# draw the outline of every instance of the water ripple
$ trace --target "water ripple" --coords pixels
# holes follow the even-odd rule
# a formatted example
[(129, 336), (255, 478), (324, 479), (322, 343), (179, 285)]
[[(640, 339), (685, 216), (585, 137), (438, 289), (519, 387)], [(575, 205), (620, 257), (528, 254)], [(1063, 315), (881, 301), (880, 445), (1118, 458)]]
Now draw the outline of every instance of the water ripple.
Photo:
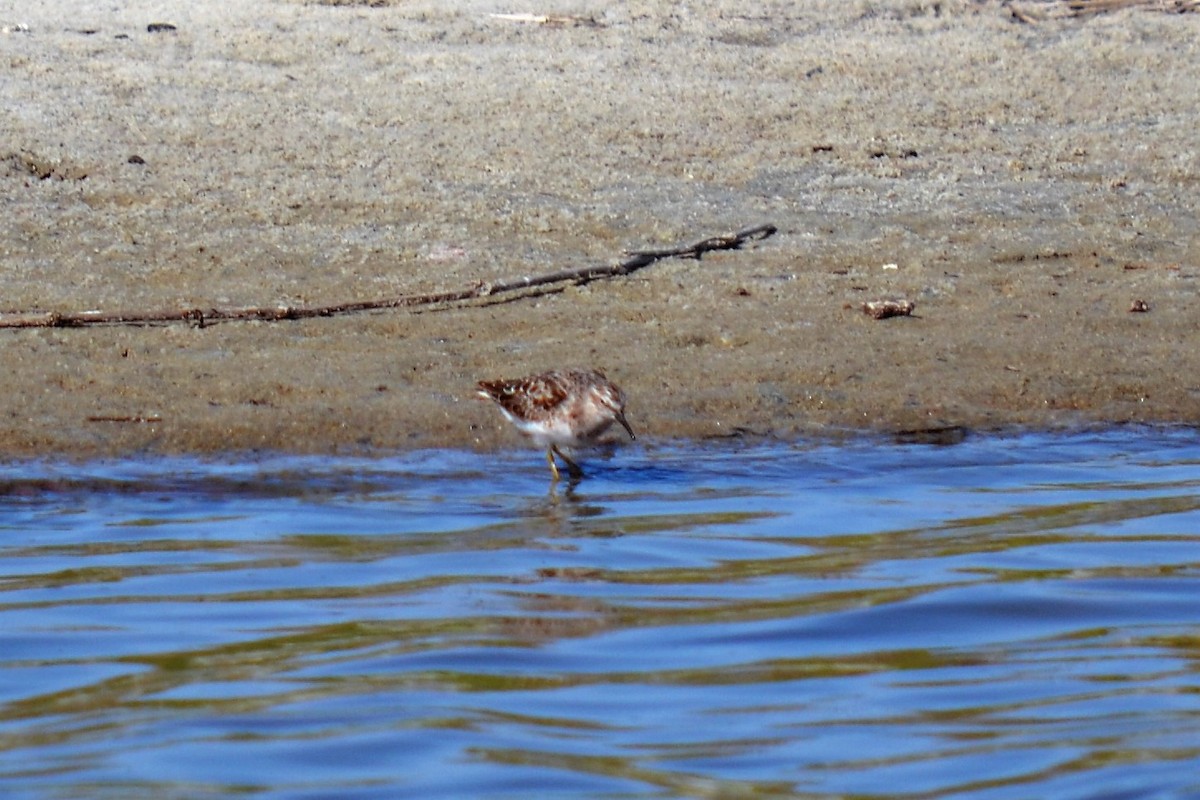
[(378, 460), (265, 459), (235, 463), (170, 460), (84, 464), (9, 464), (0, 471), (0, 787), (13, 797), (199, 797), (236, 792), (278, 797), (985, 797), (1185, 796), (1200, 793), (1200, 558), (1200, 441), (1189, 432), (1130, 430), (1100, 434), (973, 439), (952, 447), (857, 442), (838, 447), (789, 445), (627, 449), (591, 464), (594, 476), (575, 487), (549, 488), (537, 455), (413, 454)]

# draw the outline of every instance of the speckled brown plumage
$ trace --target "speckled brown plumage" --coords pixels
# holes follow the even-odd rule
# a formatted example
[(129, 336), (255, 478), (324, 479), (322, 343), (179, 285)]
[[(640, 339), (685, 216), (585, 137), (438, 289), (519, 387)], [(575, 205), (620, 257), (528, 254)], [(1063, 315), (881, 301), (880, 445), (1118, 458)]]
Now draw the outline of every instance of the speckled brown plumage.
[(504, 415), (521, 430), (547, 449), (547, 459), (555, 479), (560, 477), (553, 456), (558, 456), (565, 462), (572, 477), (578, 477), (582, 474), (577, 464), (559, 449), (579, 447), (593, 443), (616, 422), (623, 426), (632, 439), (636, 437), (625, 418), (625, 394), (602, 373), (594, 370), (548, 371), (522, 378), (481, 381), (477, 384), (478, 395), (495, 401)]

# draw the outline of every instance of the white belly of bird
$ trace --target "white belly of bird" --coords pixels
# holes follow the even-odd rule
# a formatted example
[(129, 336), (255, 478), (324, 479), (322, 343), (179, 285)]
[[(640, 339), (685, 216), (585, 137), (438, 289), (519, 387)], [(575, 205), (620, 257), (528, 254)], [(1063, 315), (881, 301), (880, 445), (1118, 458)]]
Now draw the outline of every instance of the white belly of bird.
[(541, 447), (548, 447), (552, 445), (564, 447), (578, 447), (588, 444), (610, 426), (611, 422), (606, 421), (598, 427), (592, 427), (582, 431), (573, 429), (570, 420), (562, 417), (554, 417), (539, 421), (531, 421), (518, 418), (501, 409), (504, 414), (519, 430), (528, 435)]

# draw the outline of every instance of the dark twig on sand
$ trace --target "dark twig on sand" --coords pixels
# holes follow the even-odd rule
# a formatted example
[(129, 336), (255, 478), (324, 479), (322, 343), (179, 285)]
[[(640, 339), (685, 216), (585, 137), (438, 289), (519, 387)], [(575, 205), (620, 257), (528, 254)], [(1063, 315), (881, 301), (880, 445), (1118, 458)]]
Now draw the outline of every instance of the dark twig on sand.
[(479, 282), (463, 289), (425, 294), (405, 295), (388, 299), (314, 306), (252, 307), (113, 312), (91, 311), (68, 313), (19, 313), (0, 319), (0, 328), (60, 328), (111, 325), (142, 326), (189, 322), (200, 327), (218, 321), (278, 321), (337, 316), (370, 311), (443, 305), (485, 299), (508, 293), (560, 284), (582, 284), (597, 280), (625, 276), (666, 258), (690, 258), (699, 260), (706, 252), (740, 249), (745, 242), (769, 238), (778, 230), (774, 225), (763, 224), (728, 235), (711, 237), (688, 246), (668, 249), (628, 252), (630, 258), (618, 264), (562, 270), (546, 274), (493, 283)]
[(1017, 21), (1028, 24), (1033, 24), (1049, 19), (1069, 17), (1088, 17), (1133, 8), (1140, 8), (1148, 10), (1182, 14), (1188, 12), (1200, 11), (1200, 0), (1003, 0), (1002, 5), (1006, 7)]

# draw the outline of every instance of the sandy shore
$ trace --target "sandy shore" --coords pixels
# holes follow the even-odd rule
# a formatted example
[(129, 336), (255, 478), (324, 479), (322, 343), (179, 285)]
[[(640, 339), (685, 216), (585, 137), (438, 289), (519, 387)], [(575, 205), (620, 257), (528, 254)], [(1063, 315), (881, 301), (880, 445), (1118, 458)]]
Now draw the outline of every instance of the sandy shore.
[[(1200, 271), (1200, 15), (1139, 11), (1021, 23), (1002, 2), (888, 0), (767, 4), (751, 12), (744, 3), (407, 2), (96, 3), (0, 1), (1, 160), (0, 320), (53, 312), (324, 304), (442, 290), (622, 259), (626, 250), (677, 245), (764, 222), (780, 232), (741, 251), (663, 262), (631, 276), (508, 301), (275, 323), (0, 330), (7, 387), (0, 417), (0, 457), (265, 450), (328, 452), (519, 445), (518, 437), (471, 389), (476, 380), (575, 364), (603, 368), (630, 394), (629, 419), (648, 441), (734, 435), (800, 436), (945, 427), (996, 428), (1200, 419), (1200, 352), (1195, 298)], [(859, 305), (883, 297), (915, 301), (916, 315), (876, 322)], [(494, 15), (524, 13), (568, 17), (551, 25)]]

